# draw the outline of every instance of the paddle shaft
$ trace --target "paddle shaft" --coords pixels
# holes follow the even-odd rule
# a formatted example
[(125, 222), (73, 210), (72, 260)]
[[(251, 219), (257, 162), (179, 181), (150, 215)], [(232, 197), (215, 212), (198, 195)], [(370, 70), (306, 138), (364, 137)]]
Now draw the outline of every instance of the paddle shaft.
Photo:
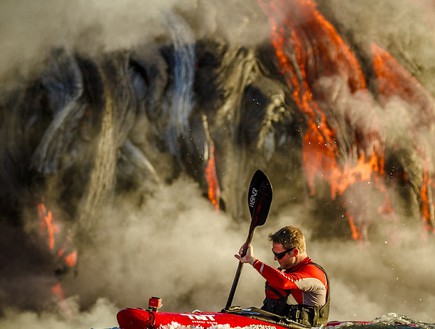
[[(239, 262), (234, 279), (232, 285), (230, 293), (226, 304), (225, 309), (227, 309), (231, 306), (235, 293), (244, 263), (243, 264), (240, 260)], [(250, 228), (249, 234), (247, 239), (244, 245), (245, 248), (242, 254), (242, 257), (246, 255), (247, 249), (252, 240), (255, 227), (254, 225), (254, 227)]]

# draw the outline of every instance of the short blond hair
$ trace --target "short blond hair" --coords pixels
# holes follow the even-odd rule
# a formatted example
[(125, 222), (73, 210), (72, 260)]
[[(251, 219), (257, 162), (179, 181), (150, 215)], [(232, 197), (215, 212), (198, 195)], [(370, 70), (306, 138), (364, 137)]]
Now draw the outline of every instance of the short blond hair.
[(291, 226), (286, 226), (282, 228), (273, 234), (269, 234), (269, 240), (274, 243), (279, 243), (283, 245), (287, 249), (298, 248), (300, 252), (306, 252), (306, 247), (305, 238), (300, 228), (289, 225)]

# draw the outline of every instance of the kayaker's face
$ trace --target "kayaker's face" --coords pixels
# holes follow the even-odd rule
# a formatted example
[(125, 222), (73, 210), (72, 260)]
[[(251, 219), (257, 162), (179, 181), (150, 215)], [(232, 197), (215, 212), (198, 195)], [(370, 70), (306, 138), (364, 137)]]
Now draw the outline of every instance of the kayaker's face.
[(278, 243), (273, 243), (272, 250), (274, 254), (274, 259), (279, 263), (281, 268), (284, 269), (288, 269), (295, 265), (297, 259), (294, 254), (294, 249), (286, 249), (282, 244)]

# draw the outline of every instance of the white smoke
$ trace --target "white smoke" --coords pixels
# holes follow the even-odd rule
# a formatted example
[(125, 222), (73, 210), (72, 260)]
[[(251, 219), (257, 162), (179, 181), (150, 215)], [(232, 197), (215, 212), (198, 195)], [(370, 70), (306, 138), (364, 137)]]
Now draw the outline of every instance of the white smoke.
[(77, 301), (73, 298), (64, 301), (64, 307), (68, 308), (68, 316), (54, 312), (47, 311), (39, 314), (32, 312), (17, 312), (11, 309), (5, 311), (5, 316), (0, 319), (0, 328), (23, 328), (46, 329), (58, 329), (81, 328), (111, 328), (116, 326), (116, 314), (117, 308), (107, 300), (103, 299), (99, 299), (89, 310), (80, 312), (77, 305)]
[[(68, 49), (73, 49), (90, 54), (94, 54), (98, 52), (125, 49), (143, 44), (165, 31), (163, 21), (165, 12), (172, 9), (179, 2), (170, 0), (162, 1), (149, 0), (137, 1), (114, 1), (108, 2), (96, 0), (88, 1), (63, 1), (46, 0), (35, 2), (6, 0), (0, 2), (0, 38), (2, 45), (2, 50), (0, 56), (0, 77), (12, 70), (17, 70), (28, 75), (52, 47), (64, 47)], [(185, 1), (180, 7), (192, 8), (193, 1)]]
[(160, 1), (156, 0), (126, 1), (117, 0), (108, 2), (100, 0), (85, 1), (45, 0), (30, 3), (24, 0), (5, 0), (0, 2), (0, 40), (3, 48), (0, 54), (0, 80), (18, 72), (26, 76), (34, 72), (40, 62), (53, 47), (63, 47), (92, 55), (100, 52), (131, 48), (146, 44), (168, 33), (165, 21), (166, 13), (176, 10), (185, 14), (190, 18), (192, 24), (198, 28), (198, 37), (203, 37), (220, 29), (223, 37), (238, 43), (253, 44), (267, 37), (267, 20), (260, 19), (258, 12), (248, 2), (228, 0), (213, 5), (203, 0), (190, 0), (181, 2), (174, 0)]
[[(185, 312), (200, 309), (206, 311), (220, 311), (225, 305), (238, 262), (233, 256), (245, 240), (249, 225), (249, 219), (239, 226), (232, 225), (229, 218), (223, 213), (219, 213), (201, 196), (195, 183), (186, 178), (181, 178), (173, 184), (156, 190), (154, 196), (149, 198), (141, 209), (133, 212), (131, 204), (118, 200), (114, 206), (110, 206), (97, 227), (94, 246), (82, 255), (77, 277), (71, 277), (63, 282), (66, 292), (73, 297), (66, 300), (60, 314), (48, 311), (42, 314), (14, 312), (10, 309), (0, 321), (0, 328), (13, 327), (23, 328), (33, 322), (32, 327), (40, 328), (111, 327), (116, 326), (116, 312), (123, 307), (146, 307), (149, 296), (163, 297), (163, 311)], [(315, 220), (310, 214), (310, 204), (293, 204), (277, 210), (272, 202), (271, 214), (265, 226), (257, 228), (253, 242), (255, 255), (267, 263), (275, 266), (267, 235), (288, 224), (299, 225), (307, 235), (307, 247), (310, 257), (328, 270), (331, 286), (332, 306), (330, 320), (371, 320), (391, 312), (407, 316), (416, 320), (434, 322), (432, 306), (435, 301), (432, 290), (434, 242), (429, 239), (424, 242), (415, 227), (401, 227), (398, 235), (386, 235), (384, 240), (367, 242), (363, 244), (348, 240), (317, 240), (312, 237), (310, 227)], [(232, 305), (251, 306), (260, 306), (263, 298), (264, 280), (251, 266), (245, 264)], [(79, 304), (88, 305), (87, 310), (78, 310)], [(328, 222), (323, 225), (328, 231)]]

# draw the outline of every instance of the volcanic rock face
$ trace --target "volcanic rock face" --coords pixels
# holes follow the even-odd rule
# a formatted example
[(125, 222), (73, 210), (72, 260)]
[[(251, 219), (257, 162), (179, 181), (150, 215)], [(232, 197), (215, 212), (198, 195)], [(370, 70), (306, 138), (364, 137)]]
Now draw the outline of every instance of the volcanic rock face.
[[(160, 184), (171, 184), (178, 176), (186, 174), (196, 181), (215, 208), (225, 211), (236, 221), (246, 216), (245, 198), (247, 183), (255, 169), (262, 167), (270, 177), (275, 189), (274, 208), (304, 202), (308, 198), (323, 235), (351, 236), (356, 239), (367, 239), (370, 227), (375, 234), (380, 217), (398, 217), (399, 208), (404, 220), (421, 215), (426, 231), (433, 231), (432, 172), (432, 153), (428, 145), (433, 138), (434, 109), (431, 95), (395, 59), (379, 46), (373, 45), (373, 54), (354, 53), (333, 26), (310, 1), (244, 1), (227, 4), (238, 10), (221, 12), (220, 6), (200, 1), (187, 11), (173, 9), (165, 15), (164, 29), (147, 41), (125, 49), (91, 51), (69, 47), (53, 47), (38, 66), (23, 78), (10, 80), (1, 94), (1, 145), (0, 162), (1, 246), (13, 260), (2, 277), (10, 278), (25, 264), (22, 281), (38, 272), (57, 270), (59, 276), (76, 266), (76, 245), (79, 250), (92, 242), (92, 227), (107, 203), (127, 196), (133, 199), (132, 206), (138, 206)], [(414, 121), (402, 127), (416, 129), (403, 139), (383, 123), (394, 105), (413, 114)], [(1, 305), (15, 292), (15, 288), (2, 283)], [(38, 302), (29, 298), (26, 303), (16, 301), (17, 305), (35, 307)], [(45, 212), (37, 211), (43, 204)], [(38, 267), (31, 266), (37, 258)]]

